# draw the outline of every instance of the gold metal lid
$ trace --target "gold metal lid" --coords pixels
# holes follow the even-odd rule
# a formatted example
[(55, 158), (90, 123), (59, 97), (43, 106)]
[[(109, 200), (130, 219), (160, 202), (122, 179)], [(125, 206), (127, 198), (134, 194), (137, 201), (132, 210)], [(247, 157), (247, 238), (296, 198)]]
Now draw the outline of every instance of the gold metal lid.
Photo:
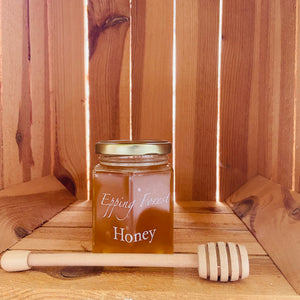
[(103, 140), (105, 141), (100, 141), (96, 143), (95, 148), (97, 154), (112, 155), (141, 155), (152, 154), (165, 155), (171, 153), (172, 146), (170, 142), (163, 140)]

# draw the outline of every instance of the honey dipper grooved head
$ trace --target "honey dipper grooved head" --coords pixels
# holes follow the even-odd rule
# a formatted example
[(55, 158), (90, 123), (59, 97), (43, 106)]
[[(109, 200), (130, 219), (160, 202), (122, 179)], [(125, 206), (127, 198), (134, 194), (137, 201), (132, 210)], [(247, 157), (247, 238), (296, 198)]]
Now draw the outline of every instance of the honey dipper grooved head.
[(219, 242), (215, 243), (209, 243), (198, 246), (199, 271), (199, 275), (201, 278), (208, 279), (214, 281), (220, 281), (224, 282), (229, 281), (234, 281), (245, 278), (249, 276), (249, 261), (247, 251), (245, 246), (233, 243), (227, 242)]

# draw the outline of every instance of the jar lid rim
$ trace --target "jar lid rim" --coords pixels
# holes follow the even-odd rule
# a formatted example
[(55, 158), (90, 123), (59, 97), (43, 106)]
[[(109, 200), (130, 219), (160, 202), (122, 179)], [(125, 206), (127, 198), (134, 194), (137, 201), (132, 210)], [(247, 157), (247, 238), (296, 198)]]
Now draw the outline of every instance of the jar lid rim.
[(103, 140), (96, 143), (95, 148), (96, 154), (113, 155), (148, 155), (152, 154), (165, 155), (171, 153), (172, 145), (170, 141), (164, 140)]

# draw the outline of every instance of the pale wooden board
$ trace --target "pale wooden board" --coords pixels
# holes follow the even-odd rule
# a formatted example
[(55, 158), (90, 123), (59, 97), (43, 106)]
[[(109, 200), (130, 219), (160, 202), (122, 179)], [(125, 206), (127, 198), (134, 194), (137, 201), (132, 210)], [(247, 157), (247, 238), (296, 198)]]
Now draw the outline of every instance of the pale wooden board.
[(193, 253), (197, 252), (197, 248), (199, 244), (204, 244), (210, 242), (214, 242), (218, 241), (239, 243), (246, 246), (248, 251), (249, 255), (266, 255), (265, 251), (251, 234), (250, 232), (246, 231), (239, 231), (224, 229), (212, 229), (206, 228), (208, 229), (174, 229), (174, 242), (175, 240), (174, 248), (174, 252)]
[(176, 21), (176, 49), (177, 53), (176, 70), (176, 160), (176, 183), (177, 199), (181, 201), (202, 200), (215, 200), (216, 190), (216, 164), (218, 89), (218, 49), (219, 1), (176, 0), (176, 7), (177, 16)]
[(53, 130), (50, 117), (52, 112), (50, 109), (49, 73), (48, 30), (47, 2), (42, 0), (29, 0), (29, 20), (30, 54), (30, 87), (32, 106), (32, 123), (31, 130), (32, 138), (31, 142), (32, 150), (32, 155), (34, 159), (34, 164), (31, 169), (31, 179), (51, 174), (52, 155), (51, 140), (51, 130)]
[(287, 189), (278, 184), (272, 182), (261, 176), (257, 176), (248, 182), (230, 197), (226, 200), (239, 217), (243, 220), (249, 229), (255, 236), (282, 272), (298, 293), (300, 292), (300, 274), (299, 276), (300, 262), (299, 254), (300, 248), (300, 216), (299, 211), (300, 199), (300, 195), (295, 192), (291, 192)]
[(184, 201), (180, 202), (175, 202), (174, 209), (175, 212), (186, 212), (201, 213), (205, 212), (218, 213), (226, 214), (224, 213), (233, 213), (231, 209), (225, 203), (213, 201)]
[(245, 231), (246, 228), (235, 215), (229, 214), (224, 214), (202, 213), (203, 214), (195, 213), (174, 213), (174, 228), (192, 228), (196, 229), (207, 228), (220, 228), (224, 229), (233, 230)]
[[(1, 190), (4, 186), (3, 169), (3, 127), (2, 104), (2, 59), (2, 22), (1, 20), (0, 22), (0, 67), (0, 188)], [(2, 2), (0, 2), (0, 13), (1, 19), (2, 21)]]
[(172, 53), (173, 31), (173, 0), (133, 0), (131, 9), (132, 17), (131, 23), (132, 29), (132, 125), (133, 139), (163, 139), (172, 141)]
[[(223, 227), (223, 221), (228, 220), (230, 221), (226, 224), (227, 229), (233, 229), (232, 226), (236, 228), (242, 228), (242, 223), (238, 220), (236, 216), (225, 216), (225, 214), (233, 214), (232, 210), (224, 203), (219, 203), (211, 201), (197, 201), (191, 202), (186, 201), (179, 203), (175, 203), (174, 208), (175, 218), (175, 226), (178, 226), (185, 218), (188, 223), (190, 214), (197, 216), (195, 217), (201, 222), (196, 226), (210, 226), (210, 221), (213, 217), (215, 228), (218, 224)], [(52, 227), (92, 227), (92, 201), (84, 200), (78, 200), (48, 222), (43, 226)], [(216, 216), (216, 214), (220, 214), (220, 216)], [(214, 220), (218, 220), (217, 224)]]
[[(220, 228), (224, 229), (245, 231), (246, 229), (245, 225), (241, 222), (238, 217), (233, 214), (223, 214), (201, 213), (203, 214), (195, 213), (174, 213), (174, 228), (193, 228), (197, 229), (206, 228)], [(92, 212), (79, 210), (79, 211), (70, 210), (66, 210), (55, 217), (48, 222), (45, 226), (48, 227), (92, 227)]]
[(295, 190), (300, 193), (300, 29), (299, 31), (300, 25), (300, 17), (299, 19), (300, 11), (300, 5), (297, 5), (297, 16), (298, 16), (296, 25), (298, 29), (298, 31), (296, 31), (297, 35), (296, 40), (297, 38), (296, 51), (297, 55), (296, 60), (297, 63), (296, 68), (296, 107), (295, 105), (296, 113), (295, 119), (296, 123), (295, 130), (296, 130), (295, 135), (295, 143), (294, 147), (295, 155), (295, 176), (294, 174)]
[(54, 154), (55, 158), (54, 165), (54, 174), (62, 183), (80, 199), (86, 199), (86, 148), (85, 125), (85, 88), (84, 59), (84, 5), (82, 0), (55, 0), (47, 2), (48, 7), (49, 39), (49, 59), (50, 81), (50, 100), (54, 107), (53, 123), (55, 128), (54, 145)]
[(238, 4), (228, 1), (224, 2), (223, 25), (221, 91), (221, 193), (223, 200), (241, 185), (258, 173), (279, 183), (289, 188), (299, 185), (299, 150), (294, 143), (295, 136), (294, 127), (297, 123), (297, 113), (295, 99), (295, 74), (296, 26), (296, 1), (269, 1), (239, 1)]
[(18, 184), (7, 188), (4, 190), (0, 191), (0, 233), (1, 237), (0, 244), (0, 251), (5, 250), (16, 243), (20, 239), (29, 234), (36, 228), (52, 217), (75, 200), (75, 197), (70, 194), (58, 181), (55, 177), (49, 176), (38, 179), (25, 183)]
[(4, 187), (24, 181), (30, 180), (31, 176), (31, 167), (33, 163), (31, 144), (32, 137), (30, 132), (31, 124), (30, 115), (32, 107), (30, 95), (29, 75), (28, 38), (28, 1), (8, 0), (2, 0), (2, 7), (1, 23), (2, 37), (2, 95), (3, 149), (3, 179)]
[(278, 167), (277, 182), (290, 189), (292, 187), (292, 183), (294, 163), (293, 159), (294, 127), (295, 76), (295, 55), (296, 47), (295, 49), (296, 27), (296, 6), (300, 4), (296, 0), (280, 2), (281, 28), (281, 52), (282, 58), (281, 62), (280, 93), (279, 122), (278, 143)]
[(91, 166), (94, 166), (97, 160), (95, 153), (95, 143), (100, 140), (109, 139), (129, 139), (129, 105), (129, 44), (129, 23), (130, 15), (129, 0), (107, 0), (103, 1), (95, 0), (89, 0), (88, 7), (89, 31), (89, 52), (90, 56), (89, 63), (90, 108), (90, 142)]
[[(89, 227), (43, 227), (38, 229), (10, 249), (46, 250), (65, 251), (91, 251), (92, 247), (92, 229)], [(250, 254), (259, 255), (265, 255), (266, 253), (257, 242), (253, 236), (247, 231), (241, 231), (218, 229), (174, 229), (174, 252), (193, 253), (197, 253), (197, 246), (204, 243), (218, 241), (231, 241), (236, 243), (240, 243), (246, 246)]]
[(223, 2), (222, 39), (221, 72), (221, 103), (220, 112), (220, 196), (222, 200), (225, 199), (240, 186), (247, 181), (248, 169), (247, 171), (248, 159), (251, 161), (252, 152), (248, 151), (248, 139), (251, 139), (251, 135), (257, 133), (254, 131), (248, 131), (249, 121), (249, 109), (253, 62), (254, 38), (255, 8), (255, 2), (246, 0), (239, 1), (231, 0)]
[[(258, 173), (275, 181), (289, 188), (292, 188), (293, 179), (294, 133), (294, 113), (295, 79), (296, 23), (296, 1), (276, 1), (262, 1), (256, 5), (259, 13), (256, 31), (259, 44), (257, 51), (258, 59), (253, 63), (257, 65), (258, 72), (257, 75), (257, 93), (255, 96), (257, 103), (258, 115)], [(252, 126), (249, 122), (250, 130), (252, 130)]]
[[(184, 201), (182, 202), (175, 202), (174, 205), (174, 212), (177, 213), (183, 212), (200, 213), (211, 213), (218, 214), (216, 213), (225, 214), (233, 214), (232, 210), (231, 209), (227, 204), (223, 202), (207, 201)], [(69, 206), (66, 210), (67, 211), (74, 210), (72, 211), (85, 210), (91, 210), (92, 206), (92, 201), (84, 200), (78, 200), (73, 204)]]
[[(72, 291), (72, 299), (87, 297), (94, 299), (110, 299), (116, 297), (127, 297), (143, 299), (155, 298), (162, 299), (169, 297), (173, 299), (214, 299), (218, 297), (225, 299), (281, 299), (296, 298), (296, 294), (252, 235), (247, 231), (237, 231), (225, 229), (209, 229), (209, 224), (206, 229), (175, 229), (175, 253), (196, 253), (198, 244), (216, 241), (229, 241), (241, 243), (246, 246), (250, 257), (250, 277), (243, 281), (227, 284), (209, 282), (198, 278), (197, 270), (187, 269), (180, 269), (111, 268), (38, 268), (28, 272), (12, 274), (0, 271), (0, 278), (1, 282), (0, 295), (6, 296), (8, 291), (14, 296), (22, 293), (29, 297), (50, 297), (48, 296), (59, 297), (61, 291), (68, 291), (67, 295)], [(70, 227), (44, 227), (36, 230), (17, 244), (11, 249), (29, 249), (39, 251), (91, 251), (92, 228)], [(71, 213), (86, 215), (91, 209), (91, 201), (77, 201), (60, 214)], [(224, 215), (233, 216), (229, 212), (222, 214), (216, 212), (216, 216)], [(206, 214), (207, 204), (199, 215)], [(65, 219), (74, 222), (73, 217), (65, 217)], [(187, 213), (177, 213), (176, 215), (184, 215)], [(28, 288), (27, 282), (31, 282)], [(196, 211), (200, 207), (196, 206)], [(187, 206), (191, 209), (191, 205)]]
[(22, 1), (21, 6), (19, 1), (5, 1), (1, 3), (3, 11), (1, 31), (2, 38), (1, 49), (3, 61), (1, 71), (2, 85), (2, 101), (3, 113), (1, 135), (1, 160), (3, 159), (1, 166), (1, 188), (6, 187), (16, 183), (51, 174), (51, 142), (50, 138), (51, 132), (50, 118), (49, 87), (48, 56), (47, 15), (46, 4), (40, 0)]
[(19, 296), (28, 299), (46, 298), (81, 299), (85, 298), (94, 299), (209, 299), (226, 299), (299, 299), (280, 273), (268, 257), (251, 257), (252, 275), (244, 281), (224, 284), (199, 279), (196, 269), (128, 268), (96, 268), (92, 269), (74, 268), (63, 268), (41, 269), (20, 273), (6, 273), (0, 269), (0, 278), (1, 282), (0, 295), (6, 299), (14, 299)]

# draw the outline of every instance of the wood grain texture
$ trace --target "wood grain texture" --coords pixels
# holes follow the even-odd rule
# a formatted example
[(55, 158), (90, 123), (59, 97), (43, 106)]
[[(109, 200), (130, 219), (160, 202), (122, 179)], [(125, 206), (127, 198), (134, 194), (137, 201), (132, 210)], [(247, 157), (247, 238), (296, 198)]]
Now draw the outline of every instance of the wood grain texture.
[[(82, 224), (74, 224), (77, 222), (73, 222), (73, 227), (55, 227), (47, 226), (37, 229), (30, 235), (23, 239), (11, 248), (15, 250), (22, 250), (26, 249), (30, 250), (43, 251), (47, 250), (56, 251), (92, 251), (92, 231), (91, 227), (80, 227)], [(196, 253), (198, 245), (210, 242), (221, 241), (230, 241), (236, 243), (240, 243), (246, 246), (250, 255), (266, 255), (266, 253), (251, 234), (246, 230), (237, 231), (226, 228), (211, 228), (207, 223), (206, 226), (201, 229), (195, 229), (183, 228), (174, 230), (174, 251), (177, 253)]]
[(205, 213), (212, 213), (216, 214), (218, 213), (227, 214), (225, 213), (231, 214), (232, 210), (225, 204), (221, 202), (209, 201), (183, 201), (181, 202), (176, 202), (174, 205), (174, 211), (175, 213), (184, 212)]
[(129, 0), (114, 1), (104, 0), (89, 0), (88, 8), (89, 30), (89, 51), (90, 55), (89, 66), (90, 106), (90, 141), (91, 163), (92, 167), (96, 162), (95, 147), (95, 143), (100, 140), (111, 139), (129, 139), (129, 85), (129, 32), (130, 15)]
[(37, 0), (22, 1), (21, 6), (19, 1), (5, 1), (1, 3), (3, 9), (1, 17), (2, 22), (1, 31), (2, 40), (1, 45), (1, 58), (2, 66), (1, 70), (2, 110), (3, 114), (1, 132), (1, 188), (18, 183), (51, 174), (51, 132), (50, 115), (48, 58), (47, 11), (45, 1)]
[[(244, 231), (247, 229), (234, 214), (230, 214), (196, 213), (174, 213), (174, 228), (180, 229), (181, 228), (189, 228), (198, 229), (210, 227), (211, 228), (219, 228), (231, 230), (237, 230)], [(44, 225), (46, 227), (92, 227), (92, 211), (83, 211), (65, 210), (65, 211), (56, 216)]]
[(259, 59), (255, 62), (259, 66), (258, 83), (258, 92), (257, 96), (258, 104), (258, 173), (279, 183), (288, 188), (292, 188), (293, 181), (294, 151), (294, 118), (296, 117), (295, 110), (295, 70), (296, 36), (296, 1), (263, 1), (256, 7), (260, 12), (259, 28), (257, 29), (260, 48), (258, 50)]
[(295, 165), (294, 184), (295, 190), (300, 193), (300, 29), (299, 31), (300, 25), (300, 6), (298, 1), (297, 4), (297, 10), (296, 37), (296, 57), (295, 59), (297, 64), (296, 65), (296, 72), (295, 85), (296, 83), (295, 92), (296, 90), (295, 97), (295, 120), (294, 118), (295, 124), (295, 143), (294, 147), (295, 155)]
[[(2, 92), (2, 31), (3, 25), (2, 27), (2, 22), (1, 20), (0, 22), (0, 189), (3, 189), (4, 185), (3, 170), (3, 118), (2, 113), (3, 109)], [(0, 13), (1, 19), (2, 21), (2, 2), (0, 2)]]
[(255, 134), (255, 132), (248, 132), (251, 79), (253, 59), (254, 37), (255, 9), (255, 1), (234, 1), (230, 0), (223, 3), (222, 43), (221, 72), (221, 96), (220, 119), (220, 196), (222, 200), (226, 198), (247, 180), (248, 135)]
[(31, 169), (33, 162), (31, 143), (31, 134), (30, 130), (32, 123), (31, 115), (32, 107), (30, 92), (29, 77), (29, 66), (30, 62), (29, 51), (29, 33), (28, 14), (29, 6), (28, 1), (22, 1), (22, 4), (18, 1), (4, 1), (2, 3), (2, 13), (1, 17), (2, 29), (2, 95), (3, 149), (3, 179), (4, 187), (17, 183), (30, 180), (31, 176)]
[(163, 139), (172, 141), (172, 54), (173, 32), (173, 0), (161, 0), (133, 0), (131, 13), (132, 15), (132, 125), (133, 139)]
[(48, 175), (52, 173), (51, 167), (52, 163), (52, 159), (51, 132), (53, 129), (51, 122), (51, 115), (52, 113), (50, 105), (49, 74), (48, 28), (48, 22), (47, 1), (39, 0), (29, 0), (29, 22), (30, 26), (29, 30), (30, 42), (30, 86), (32, 106), (32, 123), (31, 130), (32, 138), (31, 142), (32, 150), (32, 154), (34, 158), (34, 164), (31, 170), (32, 175), (31, 178), (36, 178)]
[(51, 92), (50, 96), (50, 100), (54, 107), (53, 123), (55, 128), (54, 137), (54, 175), (73, 193), (79, 198), (86, 199), (86, 149), (85, 126), (85, 85), (84, 62), (84, 6), (82, 0), (67, 0), (65, 1), (55, 0), (48, 2), (49, 40), (50, 88)]
[(36, 179), (32, 181), (9, 187), (2, 191), (0, 191), (0, 212), (1, 210), (0, 227), (1, 238), (0, 245), (0, 251), (6, 250), (9, 247), (32, 232), (37, 227), (52, 217), (76, 199), (52, 176), (48, 176), (40, 179)]
[[(294, 143), (295, 135), (294, 131), (297, 115), (295, 99), (295, 85), (297, 81), (295, 77), (296, 29), (296, 1), (277, 1), (240, 1), (239, 6), (235, 6), (236, 11), (230, 9), (230, 1), (224, 2), (223, 25), (221, 102), (221, 193), (225, 199), (248, 179), (254, 176), (258, 173), (279, 183), (288, 188), (296, 187), (298, 178), (293, 169), (295, 165), (294, 158), (300, 156)], [(242, 16), (247, 10), (247, 16)]]
[(218, 283), (199, 279), (196, 269), (152, 268), (118, 268), (90, 269), (91, 276), (82, 268), (64, 268), (48, 269), (47, 273), (41, 268), (32, 271), (16, 273), (6, 273), (0, 269), (0, 277), (1, 281), (0, 294), (5, 299), (22, 297), (27, 299), (48, 298), (79, 299), (168, 299), (214, 299), (218, 298), (227, 299), (261, 299), (265, 300), (300, 299), (296, 294), (268, 257), (251, 257), (250, 262), (252, 274), (245, 280), (231, 284)]
[(299, 274), (300, 262), (299, 254), (300, 248), (300, 241), (299, 237), (300, 225), (300, 209), (300, 195), (294, 192), (291, 192), (283, 186), (272, 182), (261, 176), (257, 176), (242, 187), (230, 197), (226, 200), (236, 214), (240, 217), (264, 248), (296, 291), (300, 294), (300, 278)]
[[(147, 299), (151, 298), (162, 299), (169, 297), (173, 299), (214, 299), (218, 298), (227, 299), (297, 299), (294, 291), (252, 235), (247, 231), (238, 231), (226, 229), (211, 229), (208, 223), (204, 229), (175, 229), (175, 252), (180, 253), (196, 253), (198, 244), (214, 241), (228, 241), (237, 242), (246, 245), (250, 258), (250, 265), (251, 275), (245, 280), (231, 284), (225, 284), (206, 281), (198, 278), (197, 270), (190, 269), (132, 268), (39, 268), (26, 272), (12, 274), (0, 270), (0, 278), (1, 282), (0, 295), (7, 295), (8, 290), (13, 296), (22, 294), (31, 297), (59, 297), (61, 292), (69, 290), (66, 295), (72, 294), (72, 299), (87, 297), (94, 299), (109, 299), (119, 297), (136, 297), (140, 299)], [(92, 228), (84, 228), (79, 224), (75, 224), (76, 220), (71, 215), (67, 217), (65, 212), (78, 214), (78, 220), (80, 214), (84, 215), (91, 210), (91, 201), (77, 201), (59, 215), (64, 215), (65, 220), (69, 220), (76, 227), (42, 227), (36, 230), (13, 247), (13, 249), (29, 249), (39, 251), (91, 251)], [(233, 215), (226, 213), (218, 213), (215, 215)], [(27, 287), (30, 281), (30, 288)], [(227, 205), (223, 203), (223, 208)]]
[(280, 89), (280, 103), (278, 143), (278, 178), (277, 182), (287, 188), (292, 188), (293, 168), (294, 163), (293, 159), (294, 137), (294, 123), (295, 79), (295, 55), (296, 47), (295, 49), (296, 27), (296, 0), (288, 1), (280, 2), (281, 16), (281, 53), (282, 57), (281, 66)]
[(218, 102), (218, 49), (219, 1), (176, 0), (176, 6), (177, 16), (176, 20), (177, 58), (176, 69), (177, 73), (176, 82), (176, 179), (177, 198), (181, 201), (200, 200), (215, 200), (216, 188), (216, 156), (217, 134)]

